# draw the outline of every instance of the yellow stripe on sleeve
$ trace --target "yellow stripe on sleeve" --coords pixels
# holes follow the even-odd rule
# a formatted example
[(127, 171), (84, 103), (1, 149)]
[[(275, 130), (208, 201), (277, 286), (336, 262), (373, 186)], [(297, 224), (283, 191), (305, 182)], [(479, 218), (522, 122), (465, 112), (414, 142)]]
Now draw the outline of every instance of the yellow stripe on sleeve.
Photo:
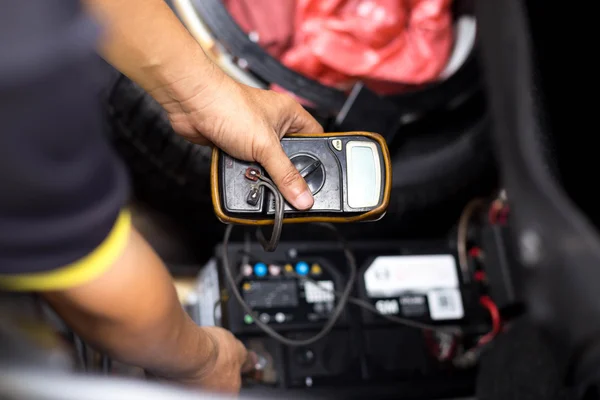
[(127, 243), (131, 227), (131, 214), (127, 211), (122, 211), (118, 217), (111, 231), (104, 241), (92, 252), (80, 260), (52, 271), (48, 271), (24, 274), (0, 275), (0, 288), (11, 291), (50, 291), (67, 289), (81, 285), (98, 277), (111, 267), (121, 255)]

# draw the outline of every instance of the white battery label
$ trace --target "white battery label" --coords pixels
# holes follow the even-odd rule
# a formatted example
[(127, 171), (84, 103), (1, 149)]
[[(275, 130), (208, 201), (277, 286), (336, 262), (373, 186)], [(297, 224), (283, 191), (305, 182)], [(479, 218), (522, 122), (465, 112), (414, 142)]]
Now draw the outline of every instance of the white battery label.
[(407, 296), (420, 294), (427, 297), (430, 317), (434, 320), (444, 320), (459, 319), (464, 316), (464, 309), (461, 296), (457, 264), (454, 256), (447, 254), (435, 255), (385, 256), (377, 257), (367, 269), (364, 275), (365, 286), (368, 298), (395, 298), (407, 302)]

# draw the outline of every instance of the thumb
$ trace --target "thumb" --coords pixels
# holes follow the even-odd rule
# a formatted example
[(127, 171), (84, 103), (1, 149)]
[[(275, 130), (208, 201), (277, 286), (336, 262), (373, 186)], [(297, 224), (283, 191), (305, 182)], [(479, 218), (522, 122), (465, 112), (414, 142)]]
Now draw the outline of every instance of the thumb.
[(257, 160), (266, 170), (286, 200), (295, 208), (301, 210), (306, 210), (311, 208), (314, 202), (312, 195), (305, 181), (285, 153), (278, 141), (269, 146), (269, 150), (260, 152), (263, 154), (268, 154), (268, 156), (261, 160)]

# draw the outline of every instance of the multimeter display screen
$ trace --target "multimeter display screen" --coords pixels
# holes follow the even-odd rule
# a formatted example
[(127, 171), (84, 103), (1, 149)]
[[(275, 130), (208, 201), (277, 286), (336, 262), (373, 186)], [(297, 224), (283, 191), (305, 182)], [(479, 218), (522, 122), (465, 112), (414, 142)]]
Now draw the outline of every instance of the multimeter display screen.
[(281, 281), (256, 281), (246, 282), (243, 286), (243, 296), (248, 305), (253, 308), (275, 308), (296, 307), (298, 304), (297, 281), (283, 280)]
[(366, 142), (352, 141), (347, 143), (348, 197), (348, 205), (353, 208), (373, 207), (377, 205), (379, 201), (381, 182), (381, 171), (378, 154), (374, 143)]

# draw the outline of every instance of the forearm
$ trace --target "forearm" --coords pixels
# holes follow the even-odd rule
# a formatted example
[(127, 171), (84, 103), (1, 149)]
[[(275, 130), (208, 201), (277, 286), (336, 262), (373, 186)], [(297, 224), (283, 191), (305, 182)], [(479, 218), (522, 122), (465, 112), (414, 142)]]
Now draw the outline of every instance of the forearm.
[(84, 0), (88, 8), (103, 26), (104, 34), (101, 43), (101, 52), (108, 62), (142, 86), (147, 92), (154, 93), (163, 88), (172, 86), (177, 83), (193, 85), (197, 92), (198, 87), (222, 78), (224, 74), (206, 56), (201, 47), (182, 24), (163, 0)]
[(71, 327), (88, 342), (120, 361), (142, 367), (161, 377), (172, 378), (189, 377), (210, 366), (216, 352), (209, 336), (201, 329), (197, 327), (180, 306), (170, 275), (158, 257), (136, 232), (132, 232), (127, 248), (121, 258), (101, 277), (85, 285), (65, 291), (44, 294), (48, 301)]

